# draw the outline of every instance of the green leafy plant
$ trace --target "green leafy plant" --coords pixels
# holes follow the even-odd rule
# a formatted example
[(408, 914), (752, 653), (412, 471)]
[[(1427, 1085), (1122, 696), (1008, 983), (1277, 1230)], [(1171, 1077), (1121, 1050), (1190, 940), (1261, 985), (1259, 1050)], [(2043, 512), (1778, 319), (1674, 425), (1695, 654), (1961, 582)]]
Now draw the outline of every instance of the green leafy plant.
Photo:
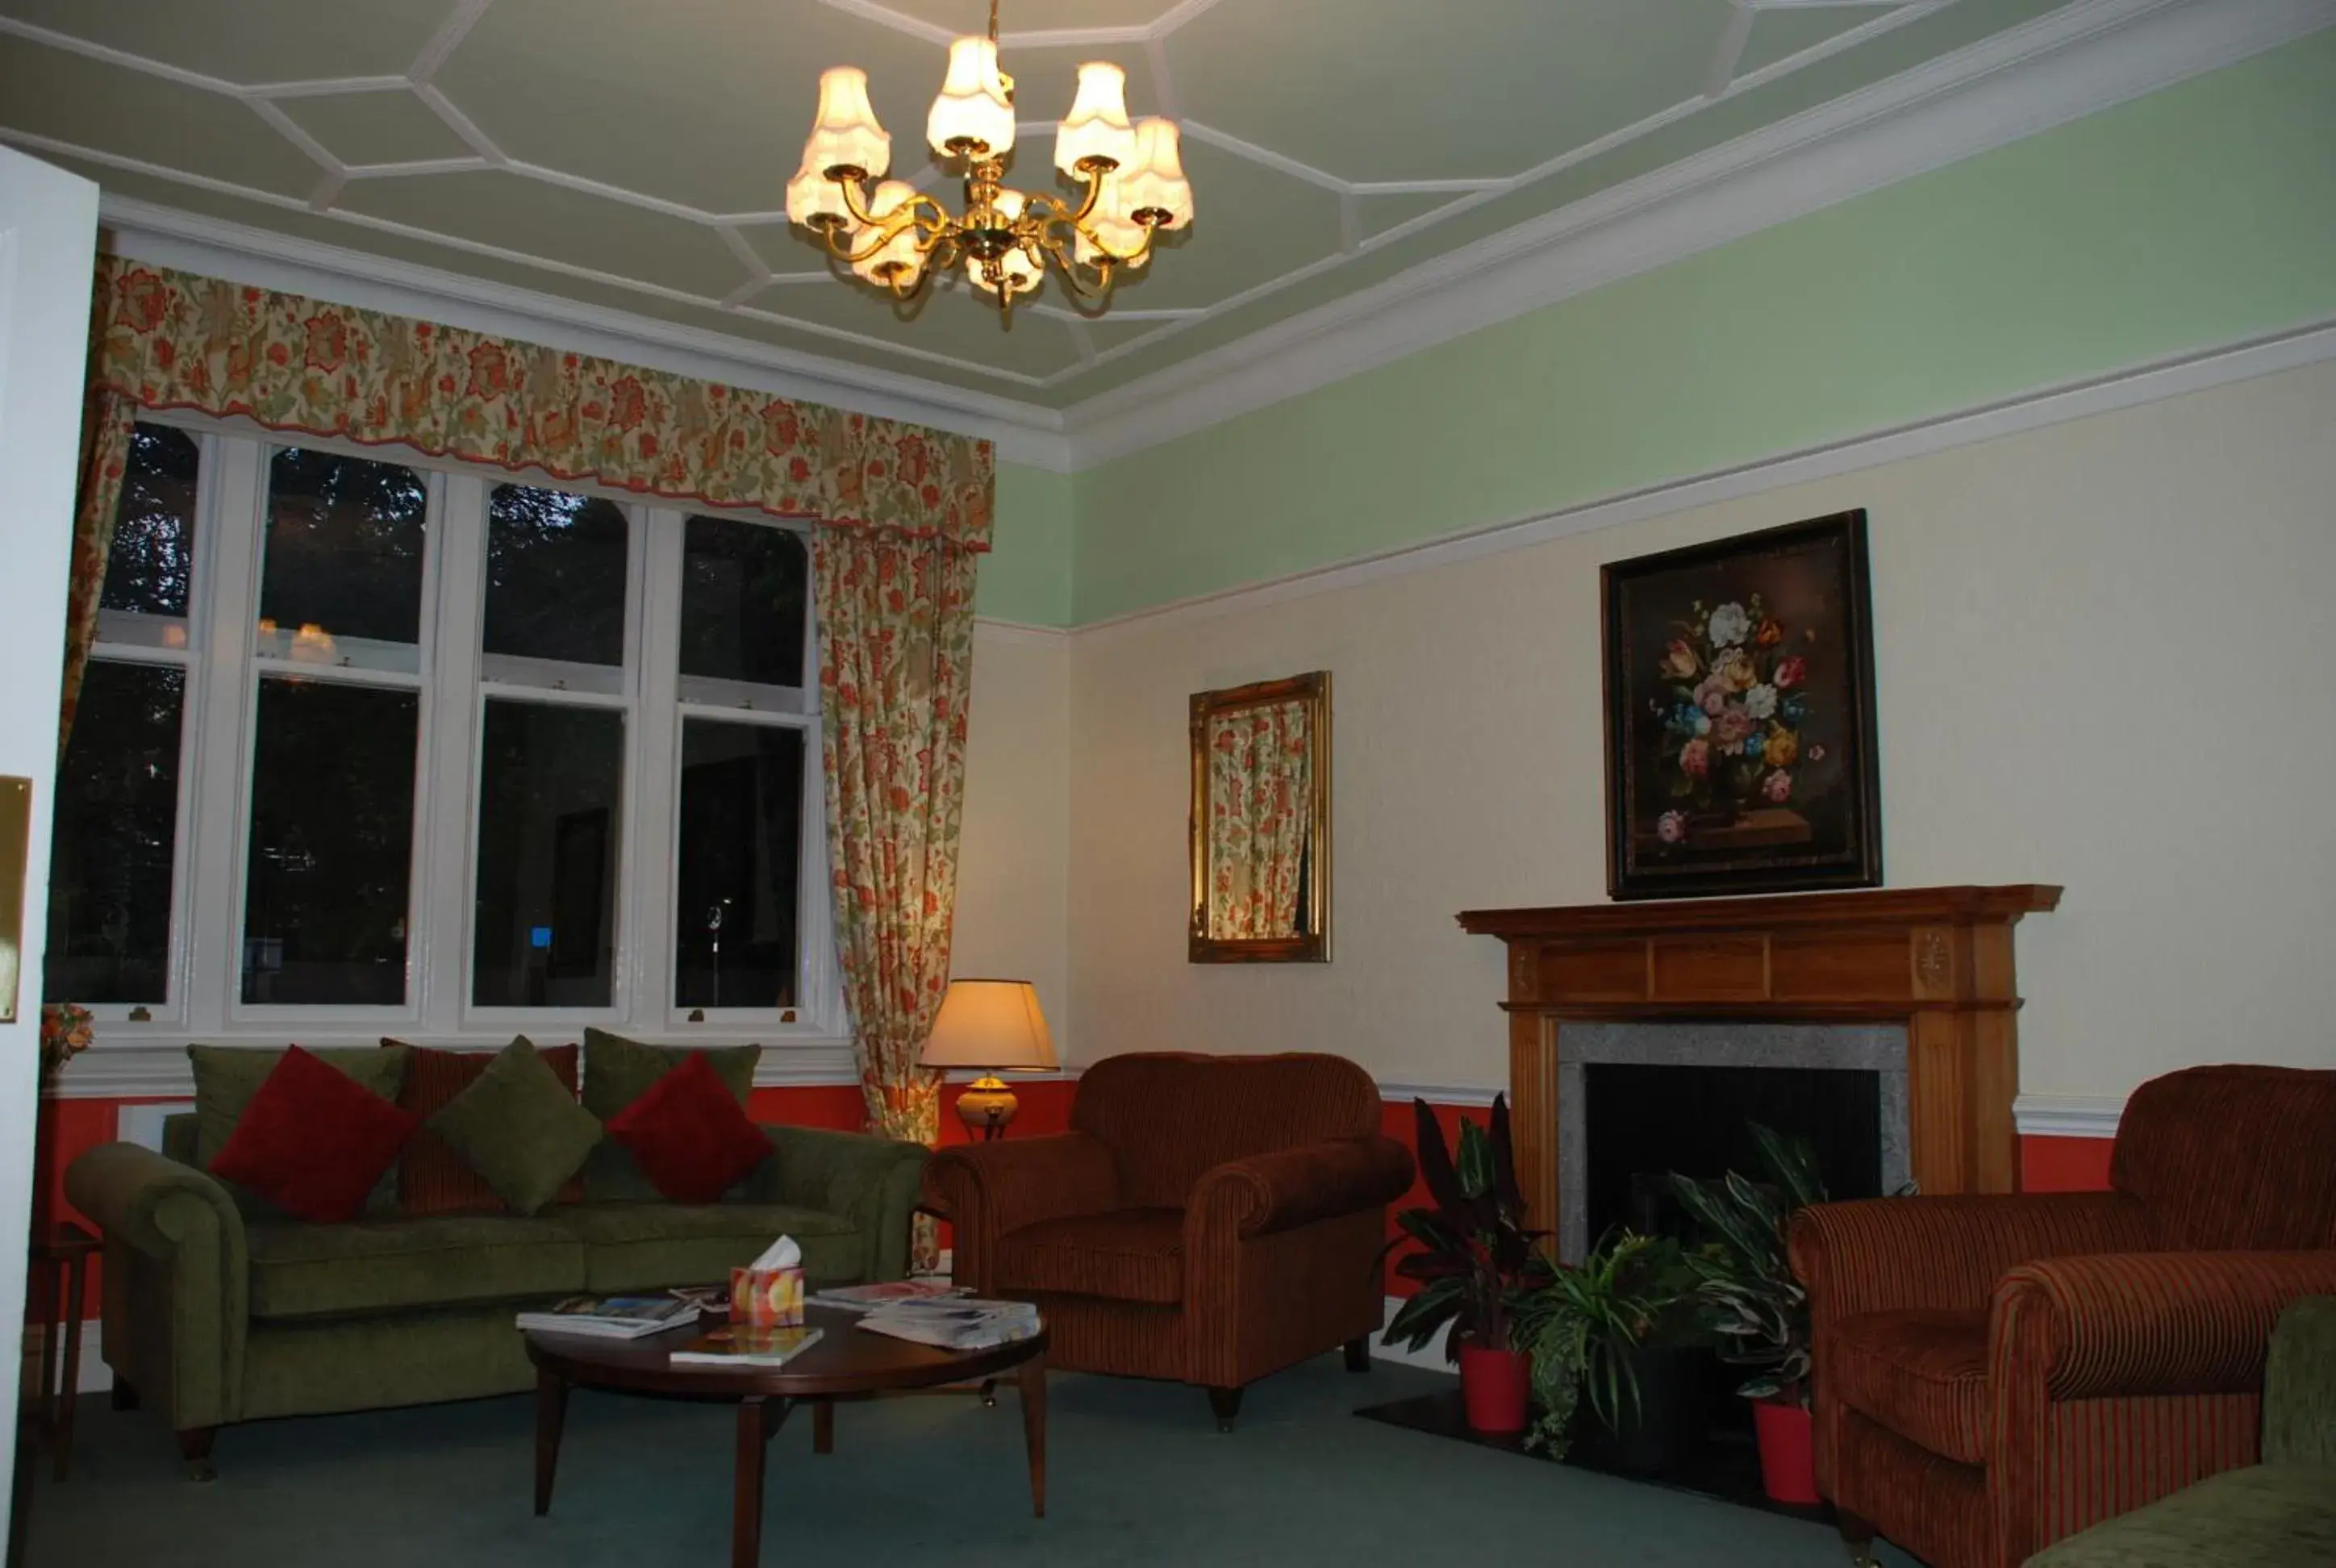
[(1419, 1247), (1397, 1261), (1395, 1272), (1422, 1286), (1395, 1315), (1381, 1337), (1384, 1343), (1404, 1342), (1414, 1351), (1423, 1349), (1448, 1324), (1457, 1321), (1459, 1329), (1446, 1348), (1450, 1359), (1458, 1360), (1459, 1333), (1484, 1349), (1515, 1349), (1511, 1320), (1517, 1296), (1535, 1270), (1534, 1242), (1545, 1233), (1524, 1229), (1523, 1196), (1516, 1178), (1505, 1096), (1497, 1096), (1487, 1125), (1463, 1119), (1456, 1162), (1426, 1101), (1415, 1099), (1416, 1156), (1434, 1204), (1401, 1210), (1396, 1217), (1404, 1236), (1389, 1242), (1380, 1257), (1411, 1241)]
[(1570, 1446), (1572, 1423), (1586, 1390), (1592, 1413), (1612, 1431), (1639, 1407), (1639, 1389), (1630, 1351), (1651, 1338), (1667, 1310), (1691, 1294), (1695, 1277), (1681, 1272), (1678, 1243), (1624, 1231), (1603, 1239), (1578, 1266), (1543, 1266), (1541, 1281), (1524, 1294), (1516, 1312), (1518, 1343), (1533, 1354), (1533, 1392), (1540, 1412), (1525, 1441), (1562, 1458)]
[(1786, 1227), (1797, 1209), (1826, 1200), (1812, 1144), (1752, 1124), (1768, 1182), (1758, 1183), (1732, 1170), (1718, 1183), (1671, 1174), (1671, 1184), (1679, 1202), (1718, 1246), (1687, 1255), (1708, 1327), (1721, 1338), (1723, 1360), (1755, 1369), (1737, 1391), (1748, 1399), (1786, 1399), (1806, 1405), (1811, 1355), (1809, 1314), (1806, 1290), (1791, 1272), (1786, 1247)]

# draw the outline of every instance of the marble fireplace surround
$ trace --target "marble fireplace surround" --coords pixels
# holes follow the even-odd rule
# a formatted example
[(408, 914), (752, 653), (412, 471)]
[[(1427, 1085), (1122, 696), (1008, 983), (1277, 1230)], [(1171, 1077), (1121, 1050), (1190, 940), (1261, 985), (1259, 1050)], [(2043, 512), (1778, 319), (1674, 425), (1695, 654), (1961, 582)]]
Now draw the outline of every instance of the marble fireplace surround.
[(1875, 1073), (1878, 1089), (1879, 1191), (1887, 1193), (1902, 1188), (1910, 1178), (1906, 1029), (1895, 1024), (1686, 1023), (1620, 1021), (1561, 1023), (1557, 1031), (1559, 1257), (1569, 1263), (1581, 1261), (1589, 1245), (1587, 1066), (1609, 1064), (1678, 1066), (1848, 1069)]
[[(1510, 1051), (1509, 1094), (1518, 1173), (1533, 1222), (1557, 1231), (1566, 1222), (1568, 1159), (1581, 1160), (1583, 1066), (1610, 1049), (1722, 1052), (1853, 1052), (1864, 1061), (1805, 1061), (1813, 1066), (1882, 1064), (1885, 1115), (1894, 1081), (1903, 1110), (1903, 1167), (1884, 1167), (1884, 1191), (1910, 1178), (1927, 1194), (2015, 1192), (2020, 1164), (2011, 1105), (2019, 1085), (2013, 929), (2022, 916), (2057, 908), (2059, 887), (2020, 883), (1464, 911), (1461, 928), (1504, 941)], [(1616, 1024), (1675, 1026), (1651, 1034), (1597, 1028)]]

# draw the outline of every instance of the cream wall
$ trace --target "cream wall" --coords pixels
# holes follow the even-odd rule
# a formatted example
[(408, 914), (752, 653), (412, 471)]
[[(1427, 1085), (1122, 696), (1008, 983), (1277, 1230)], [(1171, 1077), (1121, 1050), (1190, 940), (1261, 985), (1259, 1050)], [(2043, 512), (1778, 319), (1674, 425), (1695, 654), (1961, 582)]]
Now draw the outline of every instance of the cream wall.
[[(1076, 633), (1069, 667), (1069, 992), (1079, 1061), (1133, 1048), (1333, 1049), (1389, 1081), (1494, 1086), (1506, 1074), (1499, 950), (1454, 927), (1460, 908), (1603, 900), (1598, 569), (1601, 562), (1858, 506), (1870, 511), (1886, 868), (1890, 885), (2043, 881), (2067, 885), (2062, 909), (2021, 926), (2023, 1092), (2109, 1096), (2171, 1067), (2221, 1058), (2336, 1066), (2335, 731), (2318, 685), (2336, 641), (2336, 365), (2322, 365), (1645, 521), (1268, 604), (1252, 595)], [(1327, 966), (1191, 966), (1184, 959), (1187, 695), (1192, 691), (1321, 667), (1334, 674), (1334, 961)], [(1012, 768), (993, 758), (982, 781), (1001, 789)]]
[(977, 622), (958, 905), (955, 916), (952, 969), (959, 976), (1027, 979), (1035, 982), (1060, 1050), (1071, 1047), (1067, 946), (1069, 692), (1068, 640), (1062, 635), (984, 621)]

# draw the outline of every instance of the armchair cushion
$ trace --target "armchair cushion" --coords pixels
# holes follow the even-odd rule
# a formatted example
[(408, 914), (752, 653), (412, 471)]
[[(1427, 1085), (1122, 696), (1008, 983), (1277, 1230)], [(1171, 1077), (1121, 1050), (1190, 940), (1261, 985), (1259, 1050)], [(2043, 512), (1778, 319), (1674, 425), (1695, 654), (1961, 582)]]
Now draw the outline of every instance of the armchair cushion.
[(1195, 1223), (1227, 1226), (1241, 1237), (1288, 1230), (1319, 1220), (1383, 1205), (1401, 1197), (1412, 1183), (1416, 1166), (1409, 1152), (1393, 1139), (1378, 1135), (1319, 1142), (1229, 1162), (1206, 1172), (1195, 1186), (1190, 1208)]
[(1010, 1232), (1000, 1240), (996, 1288), (1008, 1291), (1067, 1293), (1175, 1305), (1183, 1300), (1184, 1213), (1172, 1208), (1139, 1208), (1055, 1219)]
[(1831, 1334), (1827, 1371), (1838, 1398), (1875, 1422), (1932, 1452), (1969, 1466), (1985, 1461), (1989, 1410), (1987, 1372), (1988, 1320), (1986, 1312), (1932, 1309), (1906, 1309), (1864, 1313), (1836, 1324)]

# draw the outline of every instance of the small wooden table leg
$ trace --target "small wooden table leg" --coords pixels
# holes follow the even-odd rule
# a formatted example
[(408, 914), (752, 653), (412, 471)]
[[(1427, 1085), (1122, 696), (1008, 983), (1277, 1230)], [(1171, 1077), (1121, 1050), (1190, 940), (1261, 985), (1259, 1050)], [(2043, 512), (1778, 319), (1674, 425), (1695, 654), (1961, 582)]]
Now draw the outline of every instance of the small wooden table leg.
[(54, 1442), (58, 1427), (59, 1414), (56, 1389), (56, 1377), (61, 1322), (59, 1310), (65, 1262), (54, 1257), (36, 1261), (31, 1271), (39, 1274), (41, 1322), (43, 1327), (40, 1406), (43, 1435)]
[(63, 1483), (69, 1475), (77, 1398), (85, 1302), (87, 1253), (76, 1253), (63, 1266), (67, 1271), (65, 1337), (62, 1380), (57, 1398), (57, 1413), (53, 1427), (55, 1448), (54, 1477)]
[(786, 1408), (785, 1402), (755, 1396), (741, 1400), (736, 1425), (734, 1494), (733, 1568), (756, 1568), (759, 1559), (767, 1444)]
[(1017, 1375), (1028, 1461), (1030, 1484), (1035, 1518), (1046, 1517), (1046, 1374), (1045, 1356), (1042, 1351), (1022, 1365)]
[(548, 1368), (539, 1368), (535, 1453), (534, 1513), (538, 1518), (549, 1514), (567, 1404), (568, 1384), (560, 1376)]
[(813, 1402), (813, 1451), (815, 1455), (832, 1455), (833, 1451), (834, 1413), (834, 1401), (830, 1398), (819, 1398)]

